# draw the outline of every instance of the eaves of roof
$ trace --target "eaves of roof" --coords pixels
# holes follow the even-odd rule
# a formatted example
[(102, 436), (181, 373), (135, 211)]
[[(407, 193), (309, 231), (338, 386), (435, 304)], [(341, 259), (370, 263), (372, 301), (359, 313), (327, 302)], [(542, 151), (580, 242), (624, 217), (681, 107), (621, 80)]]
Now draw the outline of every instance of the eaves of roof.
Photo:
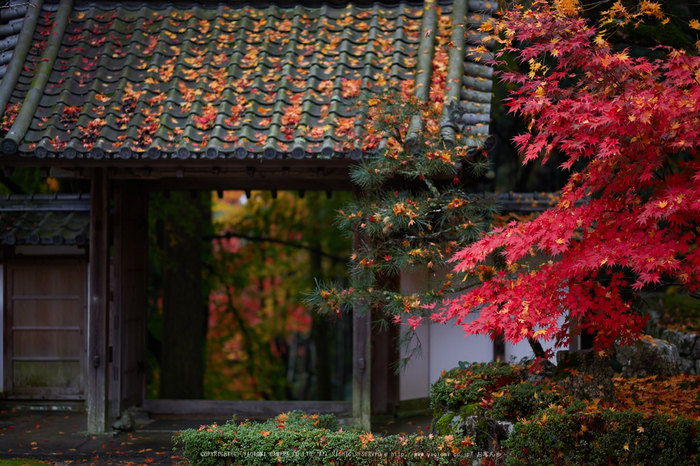
[[(0, 245), (20, 245), (24, 244), (39, 245), (85, 245), (89, 237), (89, 221), (90, 199), (88, 194), (52, 194), (48, 195), (10, 195), (0, 196)], [(511, 193), (492, 194), (498, 201), (503, 214), (538, 214), (555, 205), (559, 200), (561, 193)]]
[[(393, 5), (301, 7), (214, 5), (85, 2), (62, 0), (58, 4), (45, 2), (38, 7), (30, 6), (0, 88), (2, 150), (4, 162), (40, 161), (48, 166), (59, 161), (75, 161), (75, 165), (123, 161), (157, 164), (156, 160), (202, 161), (204, 165), (223, 159), (307, 159), (360, 158), (365, 151), (377, 149), (363, 138), (363, 127), (348, 102), (363, 90), (378, 91), (392, 87), (408, 89), (421, 99), (459, 104), (475, 146), (487, 135), (491, 96), (491, 68), (480, 63), (478, 26), (494, 11), (495, 1), (461, 0), (439, 5), (431, 0), (420, 6), (403, 3)], [(440, 129), (445, 139), (455, 138), (449, 122)]]
[(501, 212), (506, 213), (515, 213), (519, 214), (534, 213), (540, 213), (555, 206), (560, 200), (561, 196), (561, 192), (521, 192), (517, 193), (512, 192), (508, 193), (497, 193), (490, 195), (497, 200)]
[(90, 204), (88, 195), (60, 195), (20, 195), (0, 196), (0, 244), (12, 246), (25, 244), (34, 245), (86, 245), (89, 237)]

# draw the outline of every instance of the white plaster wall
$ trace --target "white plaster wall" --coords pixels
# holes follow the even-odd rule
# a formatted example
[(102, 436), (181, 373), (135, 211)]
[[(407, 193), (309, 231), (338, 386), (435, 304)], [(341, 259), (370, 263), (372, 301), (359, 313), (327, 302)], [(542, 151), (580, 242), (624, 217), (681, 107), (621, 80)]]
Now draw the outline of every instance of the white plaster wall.
[[(488, 362), (493, 360), (493, 343), (489, 337), (484, 335), (465, 335), (462, 327), (448, 324), (423, 324), (416, 331), (422, 347), (421, 354), (413, 356), (408, 365), (400, 375), (400, 400), (407, 400), (429, 396), (430, 385), (437, 381), (443, 371), (457, 367), (460, 361), (475, 362)], [(422, 292), (428, 279), (427, 271), (401, 272), (401, 288), (404, 293)], [(524, 357), (532, 357), (533, 353), (526, 339), (516, 344), (506, 343), (505, 351), (506, 361), (519, 360)], [(544, 350), (554, 347), (554, 343), (541, 341)], [(401, 358), (406, 357), (410, 349), (401, 348)], [(559, 321), (560, 325), (564, 323), (563, 316)], [(477, 318), (474, 314), (470, 319)]]
[[(400, 375), (400, 400), (405, 400), (428, 397), (431, 384), (437, 381), (443, 371), (456, 367), (460, 361), (479, 362), (487, 362), (493, 360), (493, 344), (487, 336), (479, 335), (465, 336), (464, 332), (461, 327), (448, 324), (423, 324), (417, 330), (417, 335), (421, 343), (422, 351), (420, 355), (414, 355), (408, 366)], [(427, 269), (422, 271), (402, 272), (401, 277), (401, 290), (406, 293), (422, 292), (429, 279)], [(401, 356), (405, 357), (410, 350), (401, 348)]]
[[(507, 343), (505, 350), (506, 361), (510, 363), (514, 356), (515, 363), (524, 357), (531, 358), (535, 356), (527, 340), (523, 340), (516, 344)], [(539, 340), (544, 350), (554, 349), (554, 341), (545, 341)], [(564, 316), (563, 316), (558, 319), (558, 325), (560, 326), (564, 324), (566, 320)], [(549, 360), (556, 364), (556, 357), (554, 356)], [(559, 348), (558, 350), (554, 350), (554, 354), (556, 355), (556, 351), (563, 349)]]
[[(428, 397), (430, 392), (430, 386), (439, 379), (442, 372), (457, 367), (460, 361), (475, 362), (490, 362), (493, 358), (493, 343), (487, 336), (479, 335), (465, 335), (461, 327), (450, 324), (421, 325), (416, 332), (422, 347), (421, 353), (413, 356), (405, 369), (400, 375), (400, 400), (407, 400)], [(411, 349), (401, 348), (401, 357), (405, 357)]]
[[(416, 329), (416, 333), (421, 345), (421, 350), (419, 354), (414, 354), (406, 367), (401, 373), (399, 378), (400, 398), (401, 401), (419, 398), (424, 398), (429, 396), (430, 382), (429, 376), (430, 366), (430, 327), (426, 325), (422, 325)], [(401, 347), (401, 358), (405, 358), (413, 346), (408, 349)]]
[(480, 335), (466, 335), (461, 327), (449, 323), (445, 324), (430, 325), (431, 336), (430, 359), (430, 383), (437, 381), (443, 371), (457, 367), (460, 361), (475, 362), (488, 362), (493, 360), (493, 343), (488, 336)]
[[(399, 396), (400, 400), (407, 400), (428, 397), (430, 384), (429, 377), (430, 363), (428, 355), (430, 354), (430, 331), (427, 325), (418, 326), (416, 333), (419, 339), (421, 346), (421, 354), (413, 356), (399, 377)], [(400, 289), (405, 293), (417, 293), (422, 291), (428, 279), (427, 271), (421, 271), (407, 272), (405, 271), (401, 273), (400, 282)], [(408, 348), (401, 347), (400, 352), (401, 358), (405, 358), (412, 348)]]

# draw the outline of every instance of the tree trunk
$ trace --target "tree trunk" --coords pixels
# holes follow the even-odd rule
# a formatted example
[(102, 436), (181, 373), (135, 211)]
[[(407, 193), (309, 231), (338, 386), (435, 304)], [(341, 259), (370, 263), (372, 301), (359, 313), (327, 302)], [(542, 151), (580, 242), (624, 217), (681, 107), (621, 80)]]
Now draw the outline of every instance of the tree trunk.
[(540, 342), (537, 340), (533, 338), (528, 338), (528, 341), (533, 352), (535, 356), (541, 358), (545, 358), (546, 354)]
[(188, 193), (172, 193), (169, 200), (171, 212), (179, 212), (178, 217), (165, 219), (165, 231), (163, 271), (163, 325), (161, 355), (161, 377), (159, 398), (164, 399), (204, 399), (203, 378), (205, 366), (205, 349), (207, 322), (207, 307), (202, 292), (202, 231), (203, 223), (208, 220), (200, 196), (193, 196)]

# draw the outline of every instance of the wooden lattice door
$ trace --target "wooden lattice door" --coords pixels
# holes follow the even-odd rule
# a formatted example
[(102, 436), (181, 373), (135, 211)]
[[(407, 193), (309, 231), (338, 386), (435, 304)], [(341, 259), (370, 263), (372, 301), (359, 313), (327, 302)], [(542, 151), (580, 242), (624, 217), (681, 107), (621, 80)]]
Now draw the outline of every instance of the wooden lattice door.
[(5, 395), (15, 398), (44, 399), (83, 399), (85, 391), (86, 330), (86, 266), (84, 260), (72, 259), (59, 259), (43, 260), (35, 259), (9, 263), (7, 279), (5, 333)]

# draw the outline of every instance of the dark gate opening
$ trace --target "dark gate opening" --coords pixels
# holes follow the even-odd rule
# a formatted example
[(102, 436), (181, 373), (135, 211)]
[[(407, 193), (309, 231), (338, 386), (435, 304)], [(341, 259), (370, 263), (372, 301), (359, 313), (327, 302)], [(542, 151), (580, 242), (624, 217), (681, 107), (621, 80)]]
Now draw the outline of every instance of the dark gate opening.
[(350, 198), (350, 193), (337, 193), (329, 200), (324, 193), (307, 192), (302, 196), (295, 192), (253, 192), (227, 191), (216, 194), (201, 192), (152, 192), (149, 199), (148, 399), (262, 400), (321, 400), (350, 401), (352, 397), (352, 315), (322, 317), (313, 315), (302, 301), (304, 292), (312, 288), (316, 277), (343, 280), (351, 240), (339, 237), (333, 225), (337, 208)]

